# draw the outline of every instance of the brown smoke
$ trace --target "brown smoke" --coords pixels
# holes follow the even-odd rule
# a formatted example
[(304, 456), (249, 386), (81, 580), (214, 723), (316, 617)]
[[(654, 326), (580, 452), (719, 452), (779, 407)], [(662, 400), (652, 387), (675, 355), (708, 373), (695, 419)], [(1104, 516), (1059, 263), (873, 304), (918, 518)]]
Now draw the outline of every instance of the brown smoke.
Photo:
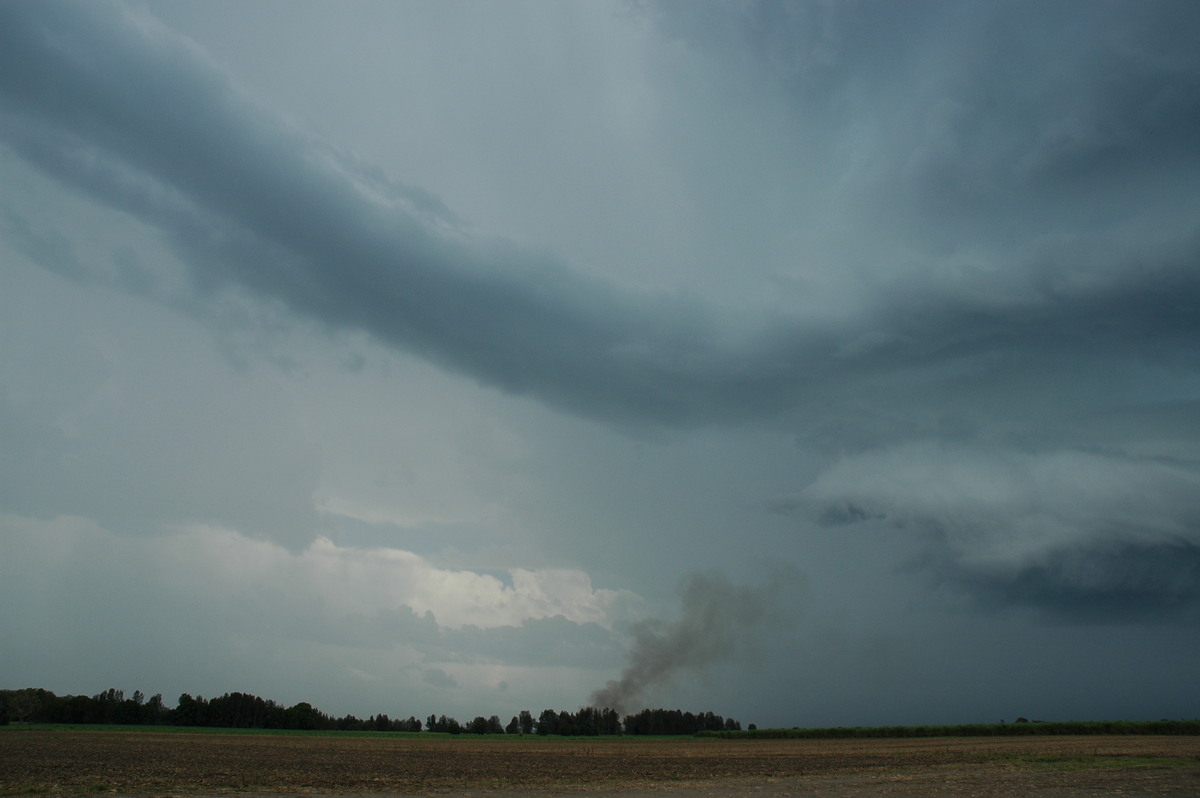
[(610, 708), (622, 713), (633, 710), (648, 688), (666, 681), (681, 671), (697, 671), (733, 655), (741, 646), (749, 643), (761, 624), (773, 613), (780, 588), (788, 581), (796, 579), (795, 572), (775, 573), (764, 585), (753, 587), (735, 585), (723, 576), (713, 573), (693, 574), (686, 579), (681, 589), (682, 609), (680, 619), (672, 623), (654, 619), (639, 622), (634, 628), (634, 641), (629, 654), (629, 663), (618, 680), (612, 680), (591, 694), (590, 705), (599, 708)]

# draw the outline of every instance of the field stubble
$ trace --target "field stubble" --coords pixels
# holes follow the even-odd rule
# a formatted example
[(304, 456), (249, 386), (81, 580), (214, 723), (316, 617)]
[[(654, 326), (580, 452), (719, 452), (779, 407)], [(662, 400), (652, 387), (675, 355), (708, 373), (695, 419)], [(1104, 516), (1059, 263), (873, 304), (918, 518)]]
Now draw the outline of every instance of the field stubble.
[(498, 790), (538, 794), (584, 792), (615, 795), (674, 793), (706, 796), (759, 795), (1086, 795), (1122, 792), (1128, 795), (1200, 795), (1200, 738), (1160, 736), (881, 739), (877, 740), (768, 740), (580, 738), (281, 736), (27, 729), (0, 732), (0, 794), (118, 793), (127, 795), (353, 793), (404, 795), (438, 793), (466, 794)]

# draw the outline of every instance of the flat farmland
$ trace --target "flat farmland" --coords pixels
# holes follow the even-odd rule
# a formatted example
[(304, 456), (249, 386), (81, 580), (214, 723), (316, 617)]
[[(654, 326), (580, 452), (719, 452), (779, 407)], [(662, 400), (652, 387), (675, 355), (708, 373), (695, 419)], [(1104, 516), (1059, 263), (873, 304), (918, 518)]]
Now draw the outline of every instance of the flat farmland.
[(538, 794), (759, 796), (806, 795), (847, 796), (896, 795), (1200, 795), (1200, 736), (1113, 736), (843, 740), (736, 740), (697, 738), (592, 738), (285, 735), (0, 728), (0, 793), (11, 795), (104, 793), (125, 795), (336, 794)]

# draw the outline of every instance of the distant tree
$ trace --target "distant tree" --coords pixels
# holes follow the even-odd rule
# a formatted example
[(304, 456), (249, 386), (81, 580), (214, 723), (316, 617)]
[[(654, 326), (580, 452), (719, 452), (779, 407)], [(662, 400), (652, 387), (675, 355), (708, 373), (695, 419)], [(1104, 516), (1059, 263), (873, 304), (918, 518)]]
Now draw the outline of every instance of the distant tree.
[(508, 734), (520, 734), (520, 725), (517, 716), (513, 716), (509, 724), (505, 728), (505, 732)]
[(583, 707), (578, 710), (574, 717), (574, 726), (572, 732), (574, 734), (584, 736), (594, 736), (599, 734), (599, 711), (592, 707)]
[(559, 715), (553, 709), (545, 709), (540, 714), (537, 723), (537, 734), (542, 736), (559, 733)]
[(286, 710), (290, 729), (313, 730), (321, 728), (321, 713), (307, 702), (300, 702)]
[(112, 712), (112, 722), (119, 724), (133, 724), (140, 723), (142, 719), (142, 708), (141, 701), (136, 699), (143, 697), (139, 691), (134, 694), (135, 698), (124, 699), (117, 703)]
[(435, 717), (431, 715), (427, 722), (429, 731), (444, 733), (457, 734), (462, 733), (463, 728), (456, 719), (443, 715)]
[(621, 733), (621, 723), (619, 714), (613, 709), (609, 708), (604, 708), (600, 714), (600, 726), (599, 733), (603, 735), (616, 735)]
[(36, 715), (46, 702), (47, 691), (30, 688), (10, 691), (4, 691), (6, 697), (5, 704), (7, 717), (14, 722), (21, 723), (27, 722)]
[(518, 720), (521, 734), (526, 735), (533, 733), (534, 727), (534, 720), (531, 714), (528, 710), (521, 710), (518, 716)]
[(232, 692), (209, 701), (207, 716), (204, 725), (228, 728), (268, 728), (273, 720), (271, 703), (255, 695), (238, 692)]
[(95, 705), (93, 719), (82, 722), (104, 723), (109, 724), (117, 722), (117, 714), (119, 705), (125, 700), (123, 690), (111, 688), (96, 695), (92, 699)]
[(54, 702), (53, 706), (49, 712), (39, 713), (47, 719), (52, 719), (57, 722), (72, 723), (91, 723), (104, 722), (95, 699), (87, 696), (66, 696)]
[(702, 731), (717, 731), (729, 728), (730, 722), (740, 729), (738, 721), (727, 720), (710, 712), (695, 714), (679, 710), (653, 709), (645, 709), (640, 712), (624, 717), (624, 730), (627, 735), (690, 735)]
[(162, 723), (166, 719), (168, 712), (163, 702), (163, 698), (161, 693), (157, 693), (147, 701), (143, 715), (145, 722), (152, 724)]
[(198, 701), (186, 692), (179, 696), (176, 708), (172, 714), (174, 724), (182, 726), (193, 726), (202, 724), (203, 700), (202, 696)]
[(481, 716), (477, 716), (465, 727), (464, 731), (476, 734), (503, 734), (505, 730), (500, 721), (498, 716), (494, 715), (486, 719)]

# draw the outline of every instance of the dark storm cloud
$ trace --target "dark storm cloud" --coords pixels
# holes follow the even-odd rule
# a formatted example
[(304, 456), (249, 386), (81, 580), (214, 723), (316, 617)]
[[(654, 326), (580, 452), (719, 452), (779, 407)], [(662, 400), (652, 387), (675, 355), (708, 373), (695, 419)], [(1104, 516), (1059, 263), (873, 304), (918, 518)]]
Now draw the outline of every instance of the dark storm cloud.
[[(796, 253), (801, 268), (855, 287), (853, 298), (814, 322), (754, 313), (738, 320), (685, 293), (638, 294), (579, 271), (554, 255), (476, 232), (428, 191), (404, 184), (282, 123), (253, 103), (195, 48), (154, 23), (101, 4), (9, 3), (0, 6), (0, 141), (61, 184), (155, 228), (190, 271), (187, 295), (171, 294), (137, 253), (118, 254), (116, 286), (195, 309), (246, 294), (331, 330), (355, 329), (492, 385), (589, 417), (639, 424), (698, 424), (782, 418), (830, 462), (809, 488), (772, 506), (841, 530), (886, 522), (923, 535), (933, 572), (995, 604), (1032, 604), (1077, 617), (1084, 606), (1145, 613), (1195, 605), (1200, 455), (1193, 421), (1200, 315), (1200, 11), (1196, 3), (1023, 3), (726, 4), (679, 2), (651, 5), (658, 28), (734, 77), (705, 97), (732, 116), (779, 104), (788, 123), (760, 158), (800, 184), (854, 230), (839, 246), (864, 245), (859, 263), (827, 251)], [(36, 262), (78, 281), (102, 279), (53, 224), (8, 207), (1, 222), (11, 243)], [(1145, 439), (1146, 423), (1114, 437), (1115, 421), (1067, 425), (1080, 412), (1108, 406), (1128, 409), (1185, 443), (1169, 457)], [(822, 224), (770, 198), (706, 196), (701, 200), (750, 220), (779, 217), (787, 228)], [(706, 116), (677, 148), (710, 168), (741, 166)], [(645, 651), (673, 637), (646, 633)], [(648, 658), (649, 681), (667, 672)]]
[[(722, 326), (713, 311), (681, 295), (635, 295), (578, 273), (550, 255), (472, 233), (428, 192), (394, 183), (288, 128), (255, 107), (193, 49), (156, 25), (96, 5), (14, 4), (4, 8), (2, 135), (13, 149), (54, 177), (160, 229), (192, 270), (193, 284), (207, 295), (242, 289), (335, 328), (357, 328), (513, 392), (526, 393), (586, 415), (656, 424), (776, 416), (854, 376), (1038, 347), (1048, 340), (1087, 346), (1134, 341), (1152, 348), (1163, 341), (1191, 345), (1198, 327), (1187, 309), (1200, 294), (1191, 264), (1197, 240), (1194, 230), (1179, 231), (1184, 243), (1132, 245), (1127, 255), (1139, 265), (1082, 290), (1065, 281), (1027, 285), (1010, 304), (978, 303), (957, 290), (899, 286), (872, 317), (821, 330), (766, 320), (739, 329)], [(1192, 61), (1184, 58), (1172, 83), (1148, 65), (1136, 85), (1158, 86), (1154, 134), (1123, 133), (1123, 148), (1143, 154), (1171, 139), (1176, 153), (1190, 148)], [(928, 183), (932, 174), (970, 172), (938, 150), (907, 179)], [(25, 234), (26, 249), (68, 271), (78, 268), (46, 246), (53, 234)], [(1019, 162), (1040, 163), (1035, 142), (1018, 138)], [(826, 34), (843, 49), (855, 43), (831, 28)], [(1165, 258), (1161, 248), (1181, 248), (1181, 264)], [(965, 141), (969, 152), (989, 152), (981, 139)], [(1031, 261), (1016, 267), (1049, 280)], [(849, 56), (830, 51), (830, 64)], [(1113, 101), (1129, 106), (1129, 91)]]
[[(684, 0), (661, 0), (647, 4), (650, 18), (663, 33), (722, 60), (725, 67), (744, 68), (805, 103), (816, 103), (839, 123), (871, 102), (898, 121), (923, 123), (918, 130), (892, 129), (893, 136), (950, 132), (962, 146), (938, 149), (939, 158), (960, 157), (959, 168), (986, 162), (994, 179), (1021, 179), (1031, 174), (1113, 176), (1107, 168), (1123, 158), (1160, 163), (1200, 151), (1193, 135), (1200, 109), (1196, 94), (1200, 57), (1192, 46), (1200, 14), (1190, 1), (1098, 2), (1084, 8), (1074, 2), (959, 2), (952, 0), (905, 3), (695, 3)], [(900, 148), (912, 143), (901, 138), (894, 141)]]
[(779, 364), (747, 362), (715, 347), (703, 309), (675, 297), (632, 297), (570, 271), (552, 257), (497, 240), (472, 239), (427, 193), (401, 189), (379, 199), (377, 178), (347, 171), (345, 162), (252, 108), (219, 74), (163, 30), (141, 31), (106, 7), (59, 5), (6, 7), (4, 32), (4, 139), (30, 161), (60, 180), (161, 229), (192, 268), (195, 284), (212, 291), (236, 285), (335, 327), (359, 328), (512, 390), (595, 415), (684, 421), (724, 413), (751, 414), (779, 409), (795, 376)]
[(1200, 9), (1188, 2), (1026, 3), (934, 2), (912, 3), (708, 3), (662, 2), (649, 5), (658, 27), (733, 71), (740, 90), (771, 93), (795, 111), (793, 156), (800, 160), (817, 151), (836, 164), (841, 153), (851, 153), (855, 167), (830, 173), (817, 168), (808, 176), (840, 191), (848, 179), (861, 200), (857, 212), (873, 207), (877, 217), (869, 220), (899, 246), (932, 245), (932, 252), (997, 243), (1007, 248), (1046, 233), (1096, 231), (1147, 213), (1194, 228), (1195, 214), (1177, 216), (1181, 203), (1194, 211), (1200, 144), (1200, 60), (1193, 43), (1200, 30)]
[(1196, 610), (1200, 608), (1200, 544), (1181, 540), (1173, 543), (1143, 544), (1118, 542), (1054, 551), (1040, 561), (1024, 564), (1017, 572), (1002, 575), (991, 573), (951, 572), (950, 578), (964, 580), (964, 587), (979, 598), (985, 605), (1024, 605), (1038, 608), (1072, 620), (1113, 622), (1154, 619), (1169, 621), (1182, 616), (1194, 620)]
[(828, 374), (810, 362), (805, 397), (813, 402), (797, 440), (829, 453), (832, 462), (804, 493), (769, 502), (772, 512), (803, 515), (838, 534), (853, 534), (855, 525), (891, 525), (924, 540), (927, 571), (994, 606), (1027, 605), (1069, 618), (1148, 618), (1196, 608), (1195, 551), (1200, 538), (1200, 462), (1195, 424), (1174, 400), (1194, 397), (1200, 295), (1200, 94), (1200, 11), (1193, 3), (713, 3), (650, 3), (650, 17), (665, 34), (719, 61), (743, 90), (752, 84), (797, 109), (796, 159), (818, 142), (818, 152), (857, 152), (857, 170), (812, 172), (857, 200), (848, 211), (895, 251), (880, 250), (882, 300), (862, 319), (840, 330)]
[(789, 513), (808, 509), (820, 523), (833, 530), (856, 524), (885, 524), (920, 536), (926, 544), (924, 565), (940, 578), (976, 597), (982, 606), (1029, 605), (1072, 620), (1114, 620), (1191, 617), (1200, 606), (1200, 502), (1200, 461), (1133, 457), (1106, 452), (1055, 449), (1039, 451), (927, 445), (848, 457), (813, 484), (804, 495), (778, 505)]

